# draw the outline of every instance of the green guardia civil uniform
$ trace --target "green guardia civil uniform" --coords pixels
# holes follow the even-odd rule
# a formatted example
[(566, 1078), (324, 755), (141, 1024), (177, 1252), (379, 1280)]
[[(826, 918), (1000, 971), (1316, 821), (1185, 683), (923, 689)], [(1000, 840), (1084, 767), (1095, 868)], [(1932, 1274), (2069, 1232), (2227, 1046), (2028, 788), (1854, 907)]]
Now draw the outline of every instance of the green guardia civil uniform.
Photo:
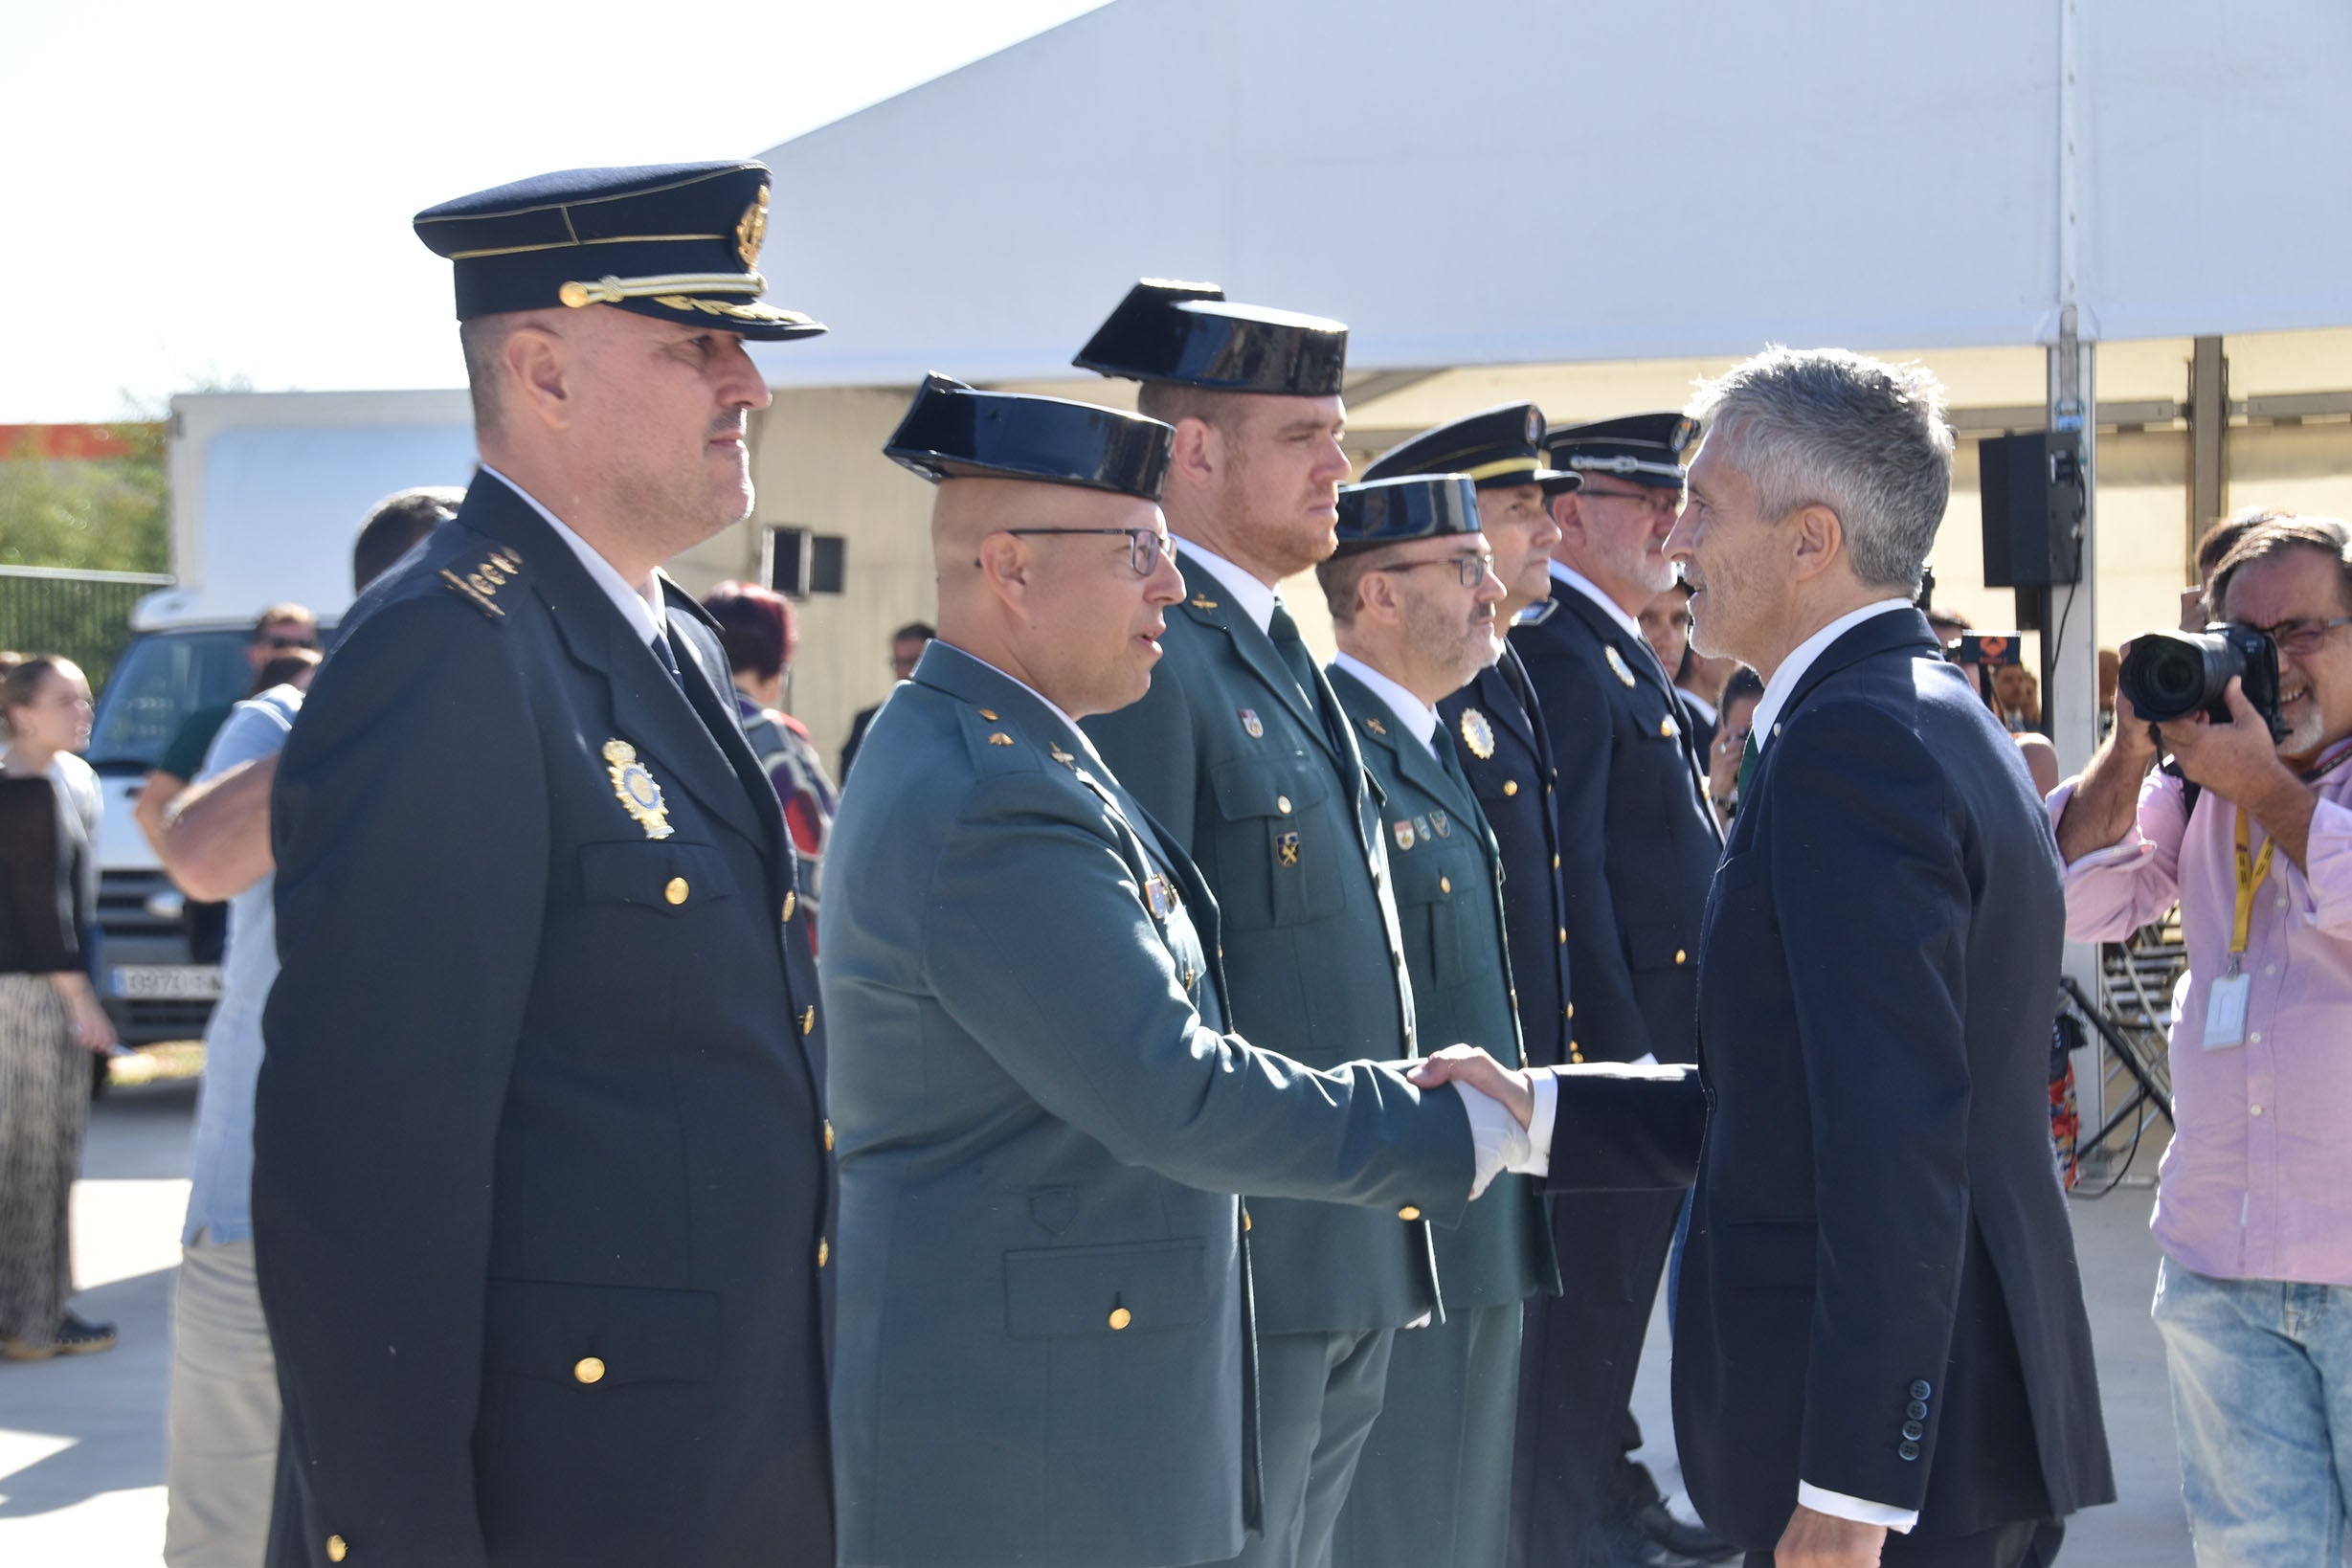
[[(819, 969), (834, 1038), (828, 1075), (841, 1189), (834, 1435), (840, 1561), (849, 1568), (1165, 1568), (1227, 1557), (1267, 1535), (1266, 1481), (1254, 1422), (1264, 1378), (1251, 1324), (1251, 1250), (1238, 1191), (1358, 1205), (1392, 1237), (1400, 1211), (1458, 1220), (1473, 1184), (1473, 1140), (1464, 1095), (1420, 1096), (1396, 1069), (1356, 1060), (1318, 1072), (1231, 1036), (1216, 903), (1188, 857), (1126, 792), (1077, 728), (1024, 685), (954, 647), (951, 628), (872, 725), (831, 841)], [(931, 376), (885, 451), (928, 479), (991, 475), (1159, 499), (1173, 432), (1159, 421), (1060, 400), (982, 392)]]
[(1418, 1096), (1394, 1071), (1359, 1062), (1318, 1074), (1225, 1033), (1216, 905), (1183, 853), (1161, 837), (1072, 727), (1019, 683), (939, 640), (872, 726), (831, 840), (819, 966), (833, 1042), (828, 1086), (840, 1179), (835, 1435), (840, 1561), (847, 1568), (1138, 1568), (1230, 1558), (1258, 1515), (1249, 1243), (1236, 1190), (1325, 1199), (1393, 1233), (1399, 1208), (1456, 1218), (1472, 1184), (1472, 1139), (1457, 1095)]
[[(1170, 610), (1150, 694), (1131, 707), (1086, 721), (1086, 729), (1113, 770), (1198, 867), (1222, 912), (1222, 956), (1236, 1029), (1312, 1066), (1419, 1054), (1412, 991), (1381, 840), (1379, 806), (1345, 716), (1318, 671), (1305, 689), (1273, 641), (1188, 550), (1181, 553), (1187, 599)], [(1269, 1526), (1250, 1563), (1312, 1565), (1324, 1561), (1359, 1446), (1378, 1410), (1392, 1332), (1444, 1310), (1425, 1205), (1380, 1211), (1251, 1192), (1254, 1290), (1266, 1369), (1263, 1417), (1268, 1473)]]
[[(1445, 1320), (1396, 1335), (1383, 1406), (1364, 1447), (1335, 1536), (1336, 1568), (1502, 1568), (1507, 1549), (1523, 1302), (1560, 1288), (1543, 1201), (1529, 1177), (1504, 1175), (1470, 1205), (1459, 1226), (1434, 1232), (1445, 1297)], [(1357, 735), (1367, 771), (1383, 796), (1390, 880), (1423, 1038), (1481, 1042), (1504, 1060), (1525, 1066), (1504, 939), (1501, 853), (1443, 727), (1434, 731), (1435, 755), (1379, 694), (1336, 663), (1328, 677)]]

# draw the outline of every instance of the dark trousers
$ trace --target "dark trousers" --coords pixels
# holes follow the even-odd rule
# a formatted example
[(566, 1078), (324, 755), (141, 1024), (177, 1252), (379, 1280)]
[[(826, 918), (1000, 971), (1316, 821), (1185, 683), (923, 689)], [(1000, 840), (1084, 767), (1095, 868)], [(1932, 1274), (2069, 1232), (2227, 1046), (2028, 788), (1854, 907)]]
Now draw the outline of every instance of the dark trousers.
[[(1928, 1539), (1890, 1533), (1880, 1556), (1881, 1568), (2050, 1568), (2063, 1540), (2064, 1522), (2055, 1520), (2014, 1521), (1959, 1538)], [(1747, 1553), (1743, 1568), (1774, 1568), (1774, 1554), (1767, 1551)]]
[(1396, 1330), (1261, 1334), (1257, 1351), (1264, 1532), (1249, 1538), (1230, 1568), (1330, 1568), (1336, 1522), (1352, 1485), (1359, 1455), (1382, 1406)]
[(1552, 1221), (1565, 1294), (1530, 1303), (1526, 1311), (1513, 1474), (1509, 1562), (1512, 1568), (1575, 1568), (1583, 1560), (1588, 1534), (1602, 1515), (1602, 1484), (1622, 1459), (1629, 1400), (1659, 1281), (1683, 1201), (1681, 1192), (1560, 1195), (1552, 1198)]

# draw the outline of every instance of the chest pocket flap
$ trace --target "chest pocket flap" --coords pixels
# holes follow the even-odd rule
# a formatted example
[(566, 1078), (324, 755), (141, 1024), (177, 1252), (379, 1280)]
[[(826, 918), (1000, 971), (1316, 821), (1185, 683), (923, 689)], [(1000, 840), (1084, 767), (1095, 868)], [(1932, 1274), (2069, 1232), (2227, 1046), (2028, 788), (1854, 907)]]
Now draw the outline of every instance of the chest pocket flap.
[(667, 912), (682, 912), (706, 901), (731, 897), (736, 889), (725, 857), (712, 845), (676, 840), (640, 840), (581, 844), (577, 854), (584, 898), (593, 902), (631, 904)]

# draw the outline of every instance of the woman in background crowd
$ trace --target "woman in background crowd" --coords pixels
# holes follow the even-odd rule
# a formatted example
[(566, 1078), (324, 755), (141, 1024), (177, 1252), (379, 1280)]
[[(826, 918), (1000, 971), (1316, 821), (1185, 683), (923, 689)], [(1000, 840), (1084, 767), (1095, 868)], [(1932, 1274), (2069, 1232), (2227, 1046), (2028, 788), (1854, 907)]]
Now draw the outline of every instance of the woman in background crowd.
[(1738, 776), (1754, 712), (1763, 694), (1765, 684), (1756, 671), (1744, 665), (1736, 665), (1720, 689), (1715, 705), (1718, 716), (1717, 729), (1709, 750), (1709, 793), (1714, 809), (1727, 830), (1737, 810)]
[(721, 641), (732, 669), (738, 715), (753, 750), (777, 792), (795, 850), (805, 870), (804, 896), (813, 902), (820, 891), (820, 870), (824, 847), (839, 798), (804, 726), (782, 709), (784, 687), (797, 638), (792, 607), (781, 595), (751, 583), (730, 581), (720, 583), (703, 602), (720, 627)]
[(91, 1324), (65, 1309), (72, 1274), (67, 1211), (89, 1111), (93, 1076), (85, 1051), (109, 1053), (117, 1039), (86, 970), (97, 883), (96, 838), (102, 803), (97, 776), (79, 755), (91, 738), (92, 700), (81, 671), (65, 659), (0, 657), (0, 1355), (18, 1360), (104, 1351), (117, 1341), (112, 1324)]

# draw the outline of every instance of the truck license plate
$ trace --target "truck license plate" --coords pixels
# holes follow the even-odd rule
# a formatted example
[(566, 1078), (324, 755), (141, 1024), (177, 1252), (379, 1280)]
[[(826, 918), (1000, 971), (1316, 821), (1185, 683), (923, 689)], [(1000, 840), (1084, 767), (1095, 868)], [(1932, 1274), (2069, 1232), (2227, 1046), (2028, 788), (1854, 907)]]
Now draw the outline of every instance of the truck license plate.
[(222, 972), (218, 966), (115, 965), (111, 971), (111, 995), (123, 999), (216, 999), (222, 993)]

